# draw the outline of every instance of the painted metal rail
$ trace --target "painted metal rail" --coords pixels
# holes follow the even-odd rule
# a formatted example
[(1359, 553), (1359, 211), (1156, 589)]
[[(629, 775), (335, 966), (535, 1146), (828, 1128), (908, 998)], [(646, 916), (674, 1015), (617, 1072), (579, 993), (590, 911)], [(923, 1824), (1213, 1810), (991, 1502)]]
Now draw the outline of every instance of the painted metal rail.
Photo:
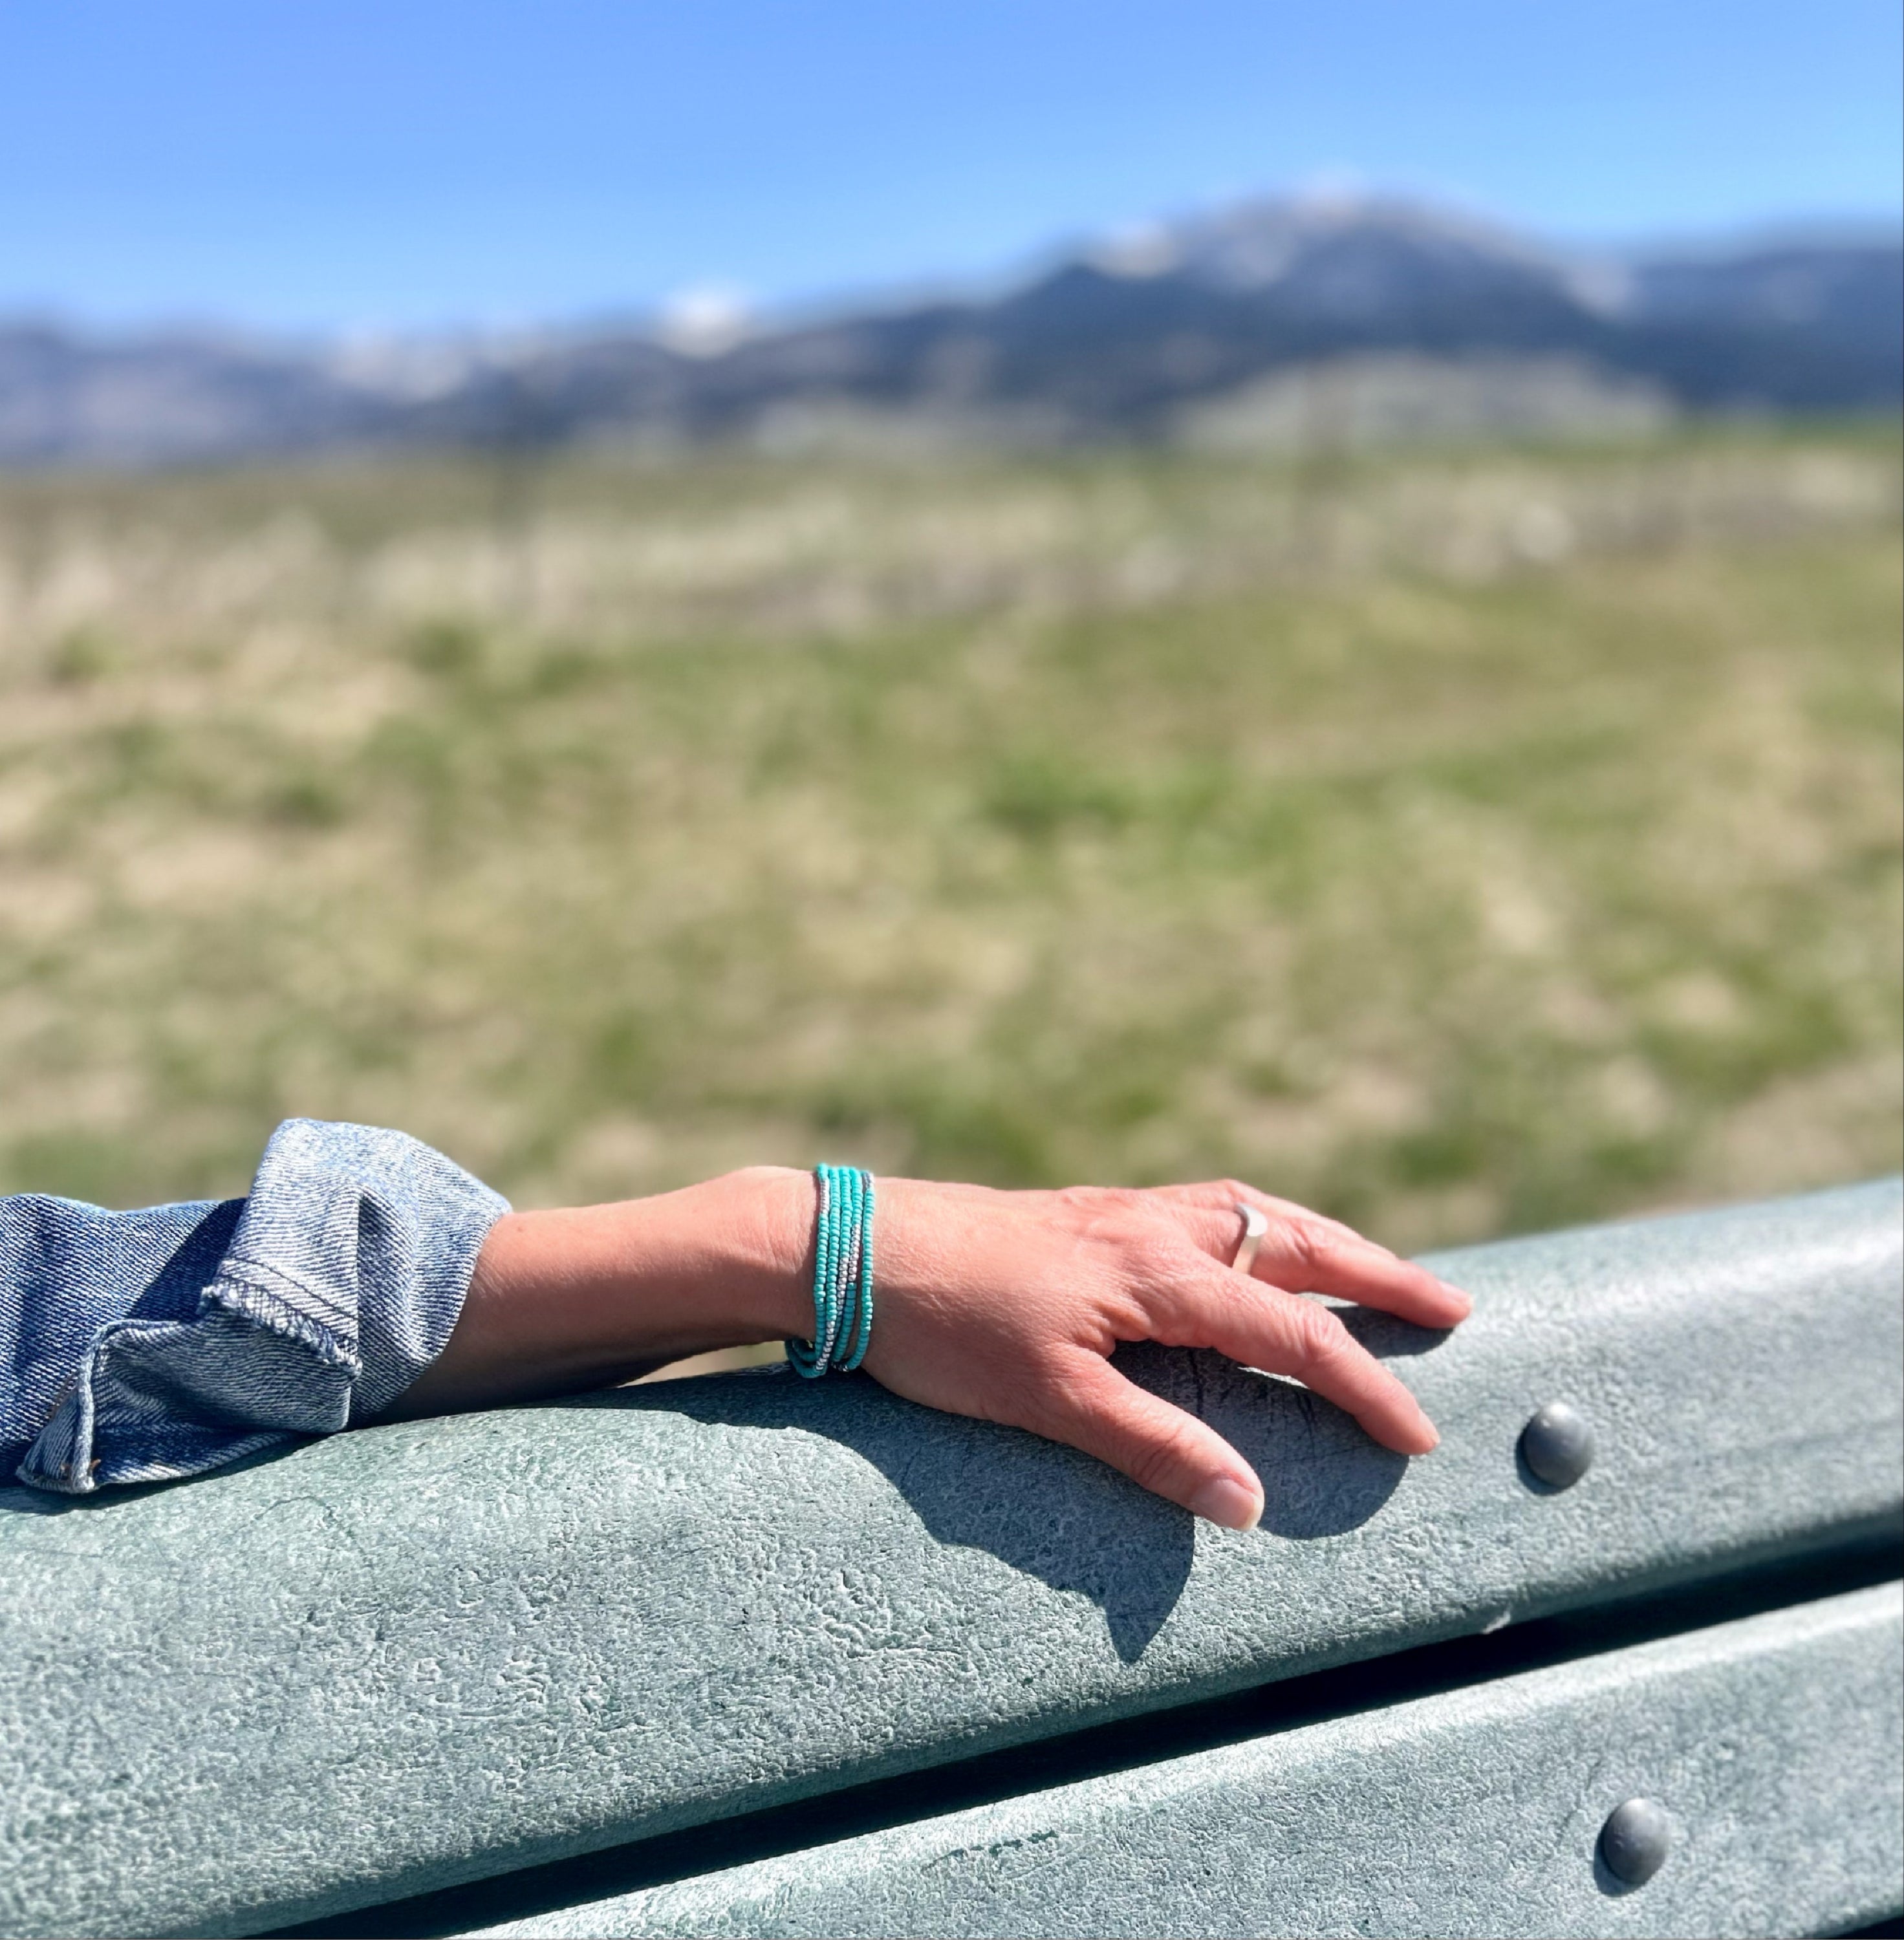
[[(920, 1411), (868, 1383), (736, 1375), (349, 1435), (208, 1480), (110, 1501), (0, 1495), (0, 1932), (236, 1934), (325, 1918), (699, 1826), (1275, 1682), (1768, 1565), (1869, 1553), (1904, 1517), (1904, 1374), (1896, 1182), (1793, 1200), (1478, 1247), (1436, 1261), (1478, 1297), (1475, 1319), (1447, 1338), (1372, 1317), (1356, 1324), (1420, 1393), (1445, 1436), (1435, 1457), (1407, 1465), (1304, 1392), (1198, 1355), (1140, 1352), (1132, 1371), (1217, 1424), (1262, 1470), (1270, 1506), (1250, 1536), (1201, 1528), (1085, 1459), (1018, 1434)], [(1183, 1896), (1167, 1874), (1115, 1931), (1384, 1930), (1340, 1865), (1338, 1893), (1237, 1926), (1240, 1902)], [(628, 1925), (612, 1931), (925, 1931), (810, 1898), (784, 1926)], [(1562, 1489), (1528, 1423), (1561, 1403), (1591, 1432), (1591, 1464)], [(1549, 1815), (1570, 1781), (1569, 1829), (1614, 1781), (1556, 1724)], [(1675, 1903), (1658, 1883), (1592, 1902), (1600, 1931), (1665, 1932), (1648, 1909)], [(1796, 1642), (1750, 1691), (1805, 1692), (1838, 1646)], [(1860, 1849), (1904, 1865), (1874, 1792)], [(1758, 1767), (1740, 1749), (1727, 1810), (1747, 1825)], [(1554, 1899), (1518, 1930), (1570, 1932), (1576, 1901)], [(1251, 1766), (1270, 1810), (1290, 1737)], [(1686, 1644), (1719, 1678), (1737, 1656)], [(1568, 1716), (1565, 1691), (1524, 1715)]]
[[(1844, 1932), (1893, 1912), (1904, 1838), (1904, 1707), (1899, 1707), (1904, 1607), (1896, 1583), (912, 1824), (480, 1931), (551, 1940), (623, 1940), (623, 1936), (896, 1936), (1311, 1935), (1330, 1933), (1728, 1935)], [(1637, 1888), (1613, 1873), (1599, 1847), (1606, 1818), (1633, 1797), (1654, 1803), (1664, 1818), (1664, 1849), (1658, 1873)]]

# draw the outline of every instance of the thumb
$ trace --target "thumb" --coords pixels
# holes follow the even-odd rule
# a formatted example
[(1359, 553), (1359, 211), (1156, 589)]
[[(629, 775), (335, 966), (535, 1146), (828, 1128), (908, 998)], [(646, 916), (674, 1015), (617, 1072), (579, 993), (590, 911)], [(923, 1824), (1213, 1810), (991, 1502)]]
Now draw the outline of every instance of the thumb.
[(1262, 1513), (1263, 1490), (1252, 1469), (1220, 1435), (1198, 1419), (1134, 1384), (1096, 1354), (1085, 1351), (1066, 1356), (1027, 1428), (1103, 1460), (1146, 1489), (1221, 1527), (1240, 1530), (1255, 1527)]

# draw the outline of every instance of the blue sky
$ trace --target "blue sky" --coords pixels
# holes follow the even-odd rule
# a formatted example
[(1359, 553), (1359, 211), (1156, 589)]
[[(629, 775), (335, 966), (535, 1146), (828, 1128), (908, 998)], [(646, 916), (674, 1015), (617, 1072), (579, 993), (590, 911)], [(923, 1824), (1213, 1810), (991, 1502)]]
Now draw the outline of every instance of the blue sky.
[(1814, 216), (1893, 218), (1899, 211), (1903, 14), (1896, 0), (0, 0), (0, 310), (50, 310), (108, 324), (190, 316), (285, 330), (491, 325), (642, 310), (685, 288), (725, 285), (766, 304), (995, 270), (1054, 241), (1263, 189), (1343, 179), (1447, 198), (1546, 233), (1590, 240), (1723, 230)]

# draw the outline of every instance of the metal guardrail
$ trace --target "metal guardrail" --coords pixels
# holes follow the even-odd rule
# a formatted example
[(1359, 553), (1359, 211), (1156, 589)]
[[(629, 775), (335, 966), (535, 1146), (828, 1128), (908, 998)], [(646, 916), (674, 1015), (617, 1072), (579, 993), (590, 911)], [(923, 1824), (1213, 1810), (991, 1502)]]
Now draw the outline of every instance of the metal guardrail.
[[(1895, 1910), (1904, 1837), (1903, 1597), (1894, 1584), (1292, 1731), (490, 1928), (482, 1936), (620, 1940), (624, 1936), (931, 1936), (1405, 1934), (1408, 1935), (1819, 1933), (1872, 1924)], [(1639, 1901), (1600, 1851), (1606, 1820), (1635, 1795), (1664, 1815), (1661, 1864)]]
[[(1436, 1263), (1478, 1296), (1475, 1319), (1447, 1338), (1368, 1316), (1355, 1324), (1416, 1389), (1445, 1436), (1435, 1457), (1405, 1464), (1304, 1391), (1200, 1355), (1142, 1350), (1132, 1371), (1215, 1423), (1262, 1471), (1269, 1508), (1249, 1536), (1202, 1528), (1086, 1459), (1021, 1434), (919, 1411), (865, 1381), (734, 1375), (347, 1435), (202, 1481), (108, 1500), (0, 1494), (0, 1929), (11, 1933), (240, 1933), (343, 1913), (1323, 1669), (1894, 1534), (1904, 1508), (1899, 1189), (1895, 1181), (1808, 1198), (1474, 1248)], [(1529, 1420), (1558, 1402), (1591, 1429), (1592, 1463), (1564, 1489), (1541, 1481)], [(1122, 1931), (1280, 1930), (1273, 1924), (1200, 1926), (1195, 1897)], [(838, 1905), (814, 1901), (788, 1932), (855, 1930)], [(1576, 1738), (1558, 1768), (1590, 1793)], [(1869, 1808), (1867, 1847), (1896, 1849)]]

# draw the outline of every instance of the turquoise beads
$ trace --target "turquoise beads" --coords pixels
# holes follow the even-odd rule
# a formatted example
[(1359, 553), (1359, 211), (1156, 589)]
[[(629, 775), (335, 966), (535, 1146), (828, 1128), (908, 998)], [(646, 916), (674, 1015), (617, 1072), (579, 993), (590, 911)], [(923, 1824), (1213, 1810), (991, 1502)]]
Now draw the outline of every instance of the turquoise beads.
[(829, 1371), (851, 1371), (859, 1367), (869, 1344), (874, 1312), (872, 1238), (874, 1190), (873, 1175), (862, 1169), (822, 1164), (815, 1168), (818, 1202), (813, 1289), (815, 1322), (813, 1341), (789, 1340), (786, 1344), (789, 1361), (801, 1375), (816, 1379)]

